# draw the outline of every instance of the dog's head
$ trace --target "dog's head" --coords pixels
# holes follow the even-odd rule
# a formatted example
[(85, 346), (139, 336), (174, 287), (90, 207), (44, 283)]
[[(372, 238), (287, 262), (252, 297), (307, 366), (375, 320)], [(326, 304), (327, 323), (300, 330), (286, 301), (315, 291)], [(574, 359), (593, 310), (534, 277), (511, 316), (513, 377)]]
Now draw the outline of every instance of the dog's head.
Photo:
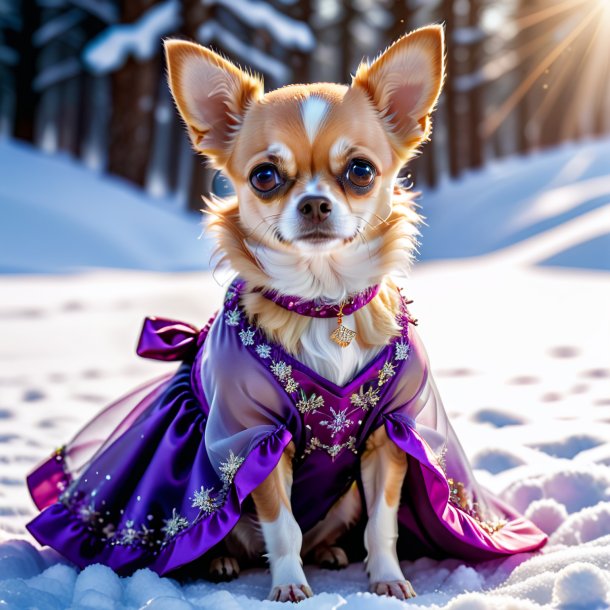
[(169, 40), (165, 44), (171, 90), (196, 151), (210, 158), (214, 166), (228, 175), (236, 190), (239, 222), (244, 241), (274, 252), (290, 253), (294, 256), (317, 257), (352, 247), (356, 241), (366, 242), (383, 234), (384, 225), (392, 213), (397, 173), (430, 133), (430, 114), (436, 103), (443, 81), (443, 34), (441, 26), (430, 26), (416, 31), (398, 40), (373, 62), (360, 64), (350, 86), (326, 83), (287, 86), (265, 94), (261, 79), (243, 71), (208, 49), (185, 41)]

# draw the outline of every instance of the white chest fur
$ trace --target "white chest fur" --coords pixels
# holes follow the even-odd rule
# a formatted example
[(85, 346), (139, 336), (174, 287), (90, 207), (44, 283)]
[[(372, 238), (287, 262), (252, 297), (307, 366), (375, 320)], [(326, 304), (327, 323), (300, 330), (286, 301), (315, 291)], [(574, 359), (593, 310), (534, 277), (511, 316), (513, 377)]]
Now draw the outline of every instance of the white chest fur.
[[(325, 378), (340, 386), (344, 385), (348, 382), (371, 360), (377, 355), (382, 348), (378, 346), (370, 349), (362, 348), (355, 339), (348, 347), (342, 348), (330, 339), (330, 335), (337, 326), (337, 319), (324, 319), (314, 318), (301, 338), (302, 351), (297, 355), (299, 360)], [(353, 316), (345, 316), (342, 323), (349, 328), (354, 330), (354, 323)]]

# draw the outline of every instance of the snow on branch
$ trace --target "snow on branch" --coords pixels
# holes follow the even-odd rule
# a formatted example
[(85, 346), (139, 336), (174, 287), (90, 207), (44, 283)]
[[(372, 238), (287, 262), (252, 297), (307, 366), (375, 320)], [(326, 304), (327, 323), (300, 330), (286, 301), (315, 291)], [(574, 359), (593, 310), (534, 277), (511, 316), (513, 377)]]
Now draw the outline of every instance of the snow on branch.
[(53, 64), (43, 70), (32, 82), (32, 86), (35, 91), (42, 91), (60, 82), (73, 77), (79, 74), (82, 67), (80, 61), (73, 56), (62, 61)]
[(46, 21), (32, 36), (32, 44), (38, 48), (57, 38), (81, 22), (85, 18), (85, 13), (78, 9), (70, 9), (70, 10)]
[(99, 0), (70, 0), (70, 3), (88, 12), (102, 21), (109, 23), (114, 23), (118, 21), (119, 17), (117, 7), (116, 5), (109, 1)]
[(315, 46), (315, 38), (309, 26), (305, 23), (294, 19), (281, 13), (269, 4), (256, 0), (203, 0), (204, 4), (208, 6), (214, 5), (221, 6), (231, 12), (246, 25), (254, 29), (259, 28), (265, 29), (271, 36), (285, 48), (294, 48), (304, 52), (311, 51)]
[(204, 44), (208, 44), (214, 40), (218, 43), (221, 48), (235, 56), (243, 59), (249, 66), (262, 73), (269, 75), (277, 81), (281, 83), (287, 82), (290, 77), (290, 70), (279, 61), (267, 54), (245, 43), (232, 33), (214, 20), (208, 20), (198, 30), (198, 40)]
[(117, 24), (109, 27), (89, 43), (85, 48), (83, 52), (84, 61), (88, 68), (96, 74), (103, 74), (111, 72), (121, 67), (131, 54), (139, 60), (151, 59), (160, 49), (161, 38), (166, 35), (175, 31), (181, 23), (179, 0), (168, 0), (150, 8), (137, 22), (125, 24)]
[(454, 87), (456, 91), (466, 92), (498, 79), (507, 73), (515, 69), (519, 64), (520, 59), (517, 51), (509, 51), (503, 55), (490, 61), (475, 72), (468, 74), (457, 76), (454, 80)]

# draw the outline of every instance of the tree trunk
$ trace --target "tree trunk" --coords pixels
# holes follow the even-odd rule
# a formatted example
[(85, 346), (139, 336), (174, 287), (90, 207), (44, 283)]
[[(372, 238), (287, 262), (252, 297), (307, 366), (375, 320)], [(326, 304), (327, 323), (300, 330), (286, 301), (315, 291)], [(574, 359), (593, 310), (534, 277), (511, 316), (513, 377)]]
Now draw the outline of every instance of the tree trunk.
[[(202, 199), (202, 195), (209, 196), (209, 191), (214, 171), (206, 166), (206, 161), (199, 155), (193, 154), (191, 162), (192, 164), (190, 184), (187, 197), (187, 208), (193, 211), (200, 211), (204, 206)], [(208, 7), (200, 0), (183, 0), (182, 5), (182, 23), (183, 21), (182, 33), (190, 40), (196, 41), (198, 37), (198, 31), (202, 23), (207, 19), (213, 18), (215, 10), (214, 6)]]
[[(310, 68), (310, 61), (311, 53), (304, 51), (290, 51), (292, 72), (292, 81), (295, 83), (308, 83), (316, 80), (316, 76), (311, 73)], [(292, 17), (309, 25), (312, 15), (312, 5), (311, 0), (302, 0), (289, 12)], [(279, 7), (276, 7), (278, 11), (283, 10)], [(281, 7), (285, 10), (288, 7)], [(286, 83), (280, 83), (281, 86)]]
[[(141, 186), (145, 184), (147, 169), (153, 134), (155, 103), (159, 70), (157, 58), (139, 62), (131, 56), (123, 66), (112, 75), (112, 113), (110, 123), (108, 170), (112, 173), (123, 177), (132, 182)], [(133, 0), (121, 3), (123, 23), (133, 23), (155, 4), (155, 0)]]
[[(469, 100), (469, 129), (470, 167), (474, 168), (478, 168), (482, 166), (484, 162), (483, 153), (484, 155), (481, 125), (483, 118), (483, 92), (481, 86), (473, 86), (470, 90), (468, 96)], [(481, 56), (483, 45), (483, 40), (479, 40), (470, 44), (470, 49), (468, 65), (468, 74), (475, 74), (479, 70), (481, 63)], [(477, 29), (480, 25), (480, 0), (470, 0), (470, 8), (468, 20), (469, 27)]]
[(40, 25), (40, 10), (36, 0), (21, 0), (20, 5), (21, 28), (15, 37), (15, 47), (19, 60), (15, 67), (14, 75), (15, 89), (14, 137), (34, 143), (35, 136), (35, 119), (40, 97), (38, 92), (33, 89), (32, 85), (36, 76), (37, 67), (36, 63), (38, 51), (31, 41), (34, 33)]

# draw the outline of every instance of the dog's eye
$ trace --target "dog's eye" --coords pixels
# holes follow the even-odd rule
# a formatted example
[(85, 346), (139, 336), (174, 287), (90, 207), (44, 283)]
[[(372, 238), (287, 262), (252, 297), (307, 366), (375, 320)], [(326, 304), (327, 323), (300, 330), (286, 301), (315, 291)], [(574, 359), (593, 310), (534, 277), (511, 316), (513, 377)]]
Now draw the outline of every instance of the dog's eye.
[(260, 193), (269, 193), (282, 184), (283, 181), (276, 167), (273, 164), (267, 163), (258, 166), (253, 169), (250, 175), (250, 182), (254, 189)]
[(366, 190), (373, 184), (376, 174), (375, 168), (369, 162), (362, 159), (354, 159), (349, 163), (346, 174), (346, 178), (355, 190), (360, 191)]

